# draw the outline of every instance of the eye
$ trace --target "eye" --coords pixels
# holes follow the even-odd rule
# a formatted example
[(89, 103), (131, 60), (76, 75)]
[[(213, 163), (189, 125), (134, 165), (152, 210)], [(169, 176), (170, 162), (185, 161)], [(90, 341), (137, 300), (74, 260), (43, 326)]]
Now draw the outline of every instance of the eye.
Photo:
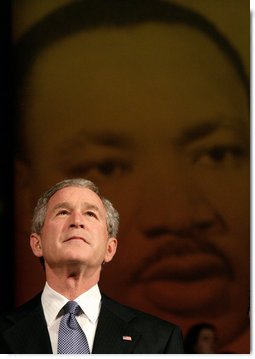
[(110, 161), (105, 161), (101, 163), (97, 164), (97, 166), (96, 167), (99, 173), (105, 176), (118, 176), (128, 167), (123, 163), (121, 163), (116, 161), (108, 160)]
[(131, 165), (128, 161), (116, 158), (111, 158), (95, 161), (90, 162), (92, 163), (82, 163), (75, 166), (68, 171), (72, 176), (81, 176), (93, 179), (97, 182), (104, 180), (111, 179), (117, 179), (131, 171)]
[(246, 154), (246, 152), (244, 148), (240, 146), (236, 145), (214, 145), (208, 148), (202, 149), (196, 152), (193, 159), (194, 163), (202, 166), (214, 168), (232, 168), (236, 167), (241, 164)]
[(90, 217), (96, 218), (97, 219), (98, 218), (96, 213), (92, 211), (87, 211), (86, 214)]
[(65, 209), (62, 209), (57, 212), (57, 216), (63, 216), (69, 213), (69, 211)]

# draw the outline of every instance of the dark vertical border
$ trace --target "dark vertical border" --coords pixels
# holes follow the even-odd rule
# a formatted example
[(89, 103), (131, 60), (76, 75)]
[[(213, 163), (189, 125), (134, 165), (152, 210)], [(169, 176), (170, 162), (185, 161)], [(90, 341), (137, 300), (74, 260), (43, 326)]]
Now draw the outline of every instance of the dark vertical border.
[(0, 169), (1, 173), (0, 184), (0, 289), (0, 310), (9, 309), (13, 306), (14, 302), (14, 234), (13, 187), (13, 153), (12, 124), (12, 109), (11, 90), (12, 86), (11, 65), (11, 0), (1, 0), (0, 5)]

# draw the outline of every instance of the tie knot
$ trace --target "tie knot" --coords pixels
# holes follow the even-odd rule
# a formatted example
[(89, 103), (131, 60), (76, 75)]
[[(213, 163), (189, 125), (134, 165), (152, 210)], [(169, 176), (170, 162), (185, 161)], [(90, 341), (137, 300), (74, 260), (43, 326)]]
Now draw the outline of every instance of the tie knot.
[(64, 312), (65, 314), (68, 313), (76, 315), (78, 315), (81, 310), (81, 309), (78, 303), (74, 301), (69, 301), (69, 303), (68, 301), (64, 307)]

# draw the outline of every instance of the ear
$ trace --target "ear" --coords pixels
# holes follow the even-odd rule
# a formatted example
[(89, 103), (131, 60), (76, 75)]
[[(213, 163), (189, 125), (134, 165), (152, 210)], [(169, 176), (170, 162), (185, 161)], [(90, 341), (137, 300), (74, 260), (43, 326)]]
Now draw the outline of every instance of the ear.
[(37, 233), (32, 233), (30, 236), (30, 245), (33, 252), (36, 257), (42, 257), (43, 255), (42, 247), (41, 243), (41, 239), (40, 235), (36, 234)]
[(105, 255), (104, 260), (105, 263), (110, 262), (114, 256), (116, 252), (117, 246), (117, 239), (113, 237), (112, 237), (108, 239), (108, 241)]

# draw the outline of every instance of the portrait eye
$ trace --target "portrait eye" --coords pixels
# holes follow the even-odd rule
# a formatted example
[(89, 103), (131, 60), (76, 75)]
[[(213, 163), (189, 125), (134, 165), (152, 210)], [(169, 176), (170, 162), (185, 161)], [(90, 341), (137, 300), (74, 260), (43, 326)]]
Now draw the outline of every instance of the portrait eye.
[(101, 180), (107, 179), (118, 178), (126, 173), (131, 170), (131, 166), (129, 162), (121, 159), (106, 159), (102, 160), (94, 161), (90, 163), (86, 163), (75, 166), (68, 171), (72, 176), (85, 176), (92, 179), (97, 182)]
[(111, 159), (107, 160), (104, 160), (100, 162), (96, 163), (90, 168), (91, 172), (96, 172), (99, 176), (104, 177), (111, 177), (118, 178), (130, 169), (130, 165), (126, 162), (121, 160), (115, 159)]
[(234, 145), (216, 145), (203, 150), (198, 151), (194, 157), (194, 162), (202, 166), (210, 167), (215, 168), (219, 167), (220, 168), (233, 168), (239, 165), (243, 160), (246, 153), (244, 148), (240, 146)]
[(119, 163), (120, 162), (108, 161), (104, 161), (106, 162), (99, 163), (97, 166), (99, 173), (100, 173), (105, 176), (113, 175), (117, 175), (121, 173), (124, 168), (123, 164)]

